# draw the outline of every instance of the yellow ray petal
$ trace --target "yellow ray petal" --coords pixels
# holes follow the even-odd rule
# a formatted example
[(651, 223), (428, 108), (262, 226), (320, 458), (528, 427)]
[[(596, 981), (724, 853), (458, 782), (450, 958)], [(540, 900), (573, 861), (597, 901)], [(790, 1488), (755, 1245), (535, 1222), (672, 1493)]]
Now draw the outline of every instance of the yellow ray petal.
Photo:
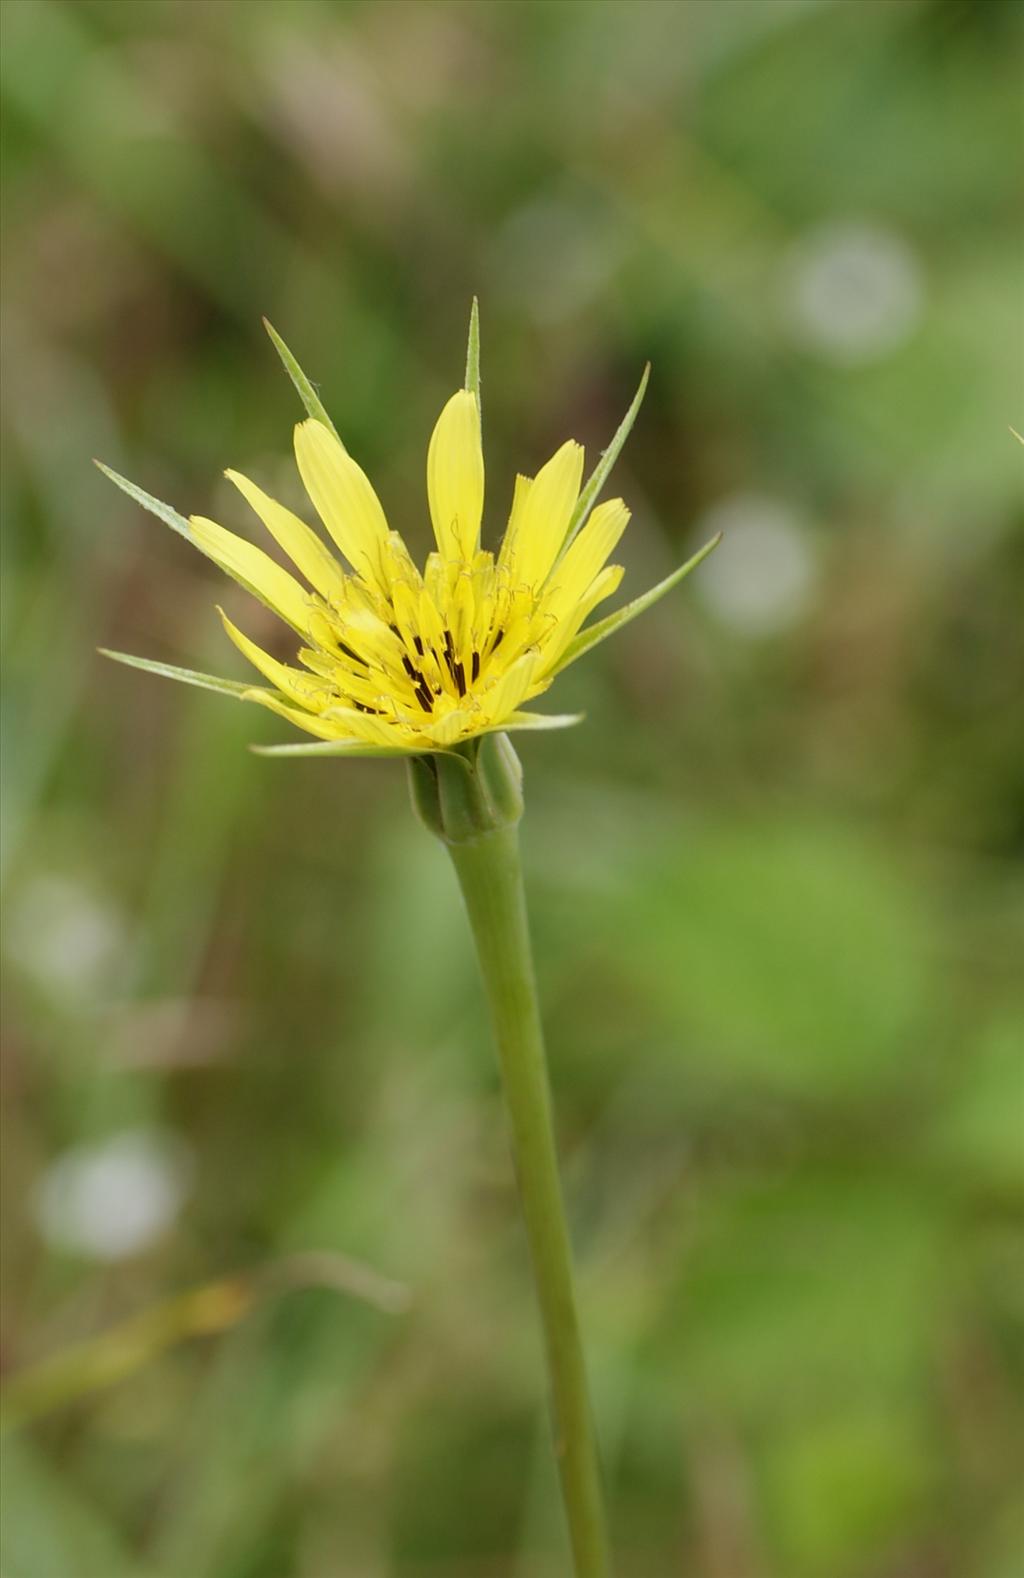
[(580, 627), (596, 606), (615, 591), (621, 582), (624, 572), (622, 565), (611, 565), (602, 570), (593, 581), (584, 596), (576, 603), (571, 612), (556, 628), (542, 648), (541, 671), (552, 675), (556, 674), (573, 659), (573, 648), (586, 637), (587, 633), (577, 636)]
[(463, 709), (456, 709), (435, 719), (429, 727), (429, 740), (440, 746), (453, 745), (471, 726), (471, 715)]
[(311, 614), (311, 597), (298, 581), (260, 549), (209, 519), (194, 516), (188, 521), (192, 538), (222, 569), (301, 633), (306, 634)]
[(344, 597), (346, 580), (343, 570), (311, 528), (297, 516), (265, 493), (246, 476), (228, 469), (224, 474), (242, 494), (274, 538), (313, 587), (329, 601)]
[(606, 502), (595, 509), (585, 525), (552, 570), (545, 588), (545, 607), (560, 620), (570, 615), (574, 605), (583, 598), (617, 544), (630, 518), (630, 512), (621, 499)]
[(542, 584), (562, 547), (580, 488), (584, 456), (583, 447), (573, 441), (567, 441), (537, 474), (523, 502), (521, 517), (517, 526), (515, 552), (511, 567), (514, 579), (518, 582), (537, 588)]
[(395, 622), (408, 649), (412, 649), (419, 631), (418, 614), (421, 591), (415, 590), (407, 581), (401, 580), (393, 583), (392, 606)]
[(498, 723), (515, 711), (530, 692), (538, 664), (538, 654), (534, 651), (529, 651), (517, 659), (481, 698), (489, 722)]
[(406, 728), (398, 727), (376, 714), (340, 705), (330, 709), (324, 716), (324, 721), (335, 722), (343, 734), (371, 743), (395, 747), (404, 743), (403, 737), (409, 732)]
[(387, 585), (383, 564), (388, 537), (388, 527), (382, 507), (365, 473), (343, 448), (335, 436), (320, 422), (310, 419), (295, 428), (295, 450), (299, 471), (309, 496), (328, 531), (354, 569), (371, 583), (386, 591)]
[(334, 689), (325, 679), (285, 665), (261, 648), (236, 627), (219, 606), (218, 611), (226, 632), (231, 640), (253, 666), (283, 694), (300, 706), (319, 713), (335, 699)]
[(461, 389), (447, 402), (435, 427), (429, 444), (427, 462), (427, 484), (430, 513), (439, 550), (446, 561), (470, 561), (478, 548), (484, 496), (484, 467), (479, 406), (475, 394)]
[(419, 629), (426, 646), (440, 655), (445, 646), (444, 637), (444, 624), (430, 589), (425, 585), (422, 589), (419, 596), (417, 617)]
[[(723, 536), (719, 533), (673, 573), (625, 606), (617, 610), (586, 630), (581, 631), (567, 646), (557, 666), (556, 672), (576, 659), (650, 607), (697, 567), (715, 548)], [(597, 579), (596, 586), (610, 573), (607, 569)]]
[(420, 574), (401, 535), (394, 531), (390, 531), (384, 553), (384, 564), (389, 585), (393, 591), (396, 585), (405, 584), (418, 589), (422, 581)]
[(515, 557), (517, 541), (533, 479), (518, 473), (515, 479), (513, 500), (506, 529), (499, 552), (497, 563), (499, 571), (507, 572)]
[(271, 692), (254, 688), (243, 695), (242, 699), (255, 702), (267, 708), (302, 730), (324, 740), (335, 740), (349, 737), (344, 727), (335, 722), (326, 721), (291, 704), (284, 698)]

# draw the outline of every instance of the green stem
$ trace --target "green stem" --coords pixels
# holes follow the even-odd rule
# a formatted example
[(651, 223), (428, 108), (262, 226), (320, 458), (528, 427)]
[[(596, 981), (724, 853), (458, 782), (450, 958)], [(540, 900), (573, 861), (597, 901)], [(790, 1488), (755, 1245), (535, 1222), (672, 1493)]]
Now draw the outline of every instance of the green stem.
[(577, 1578), (607, 1578), (610, 1571), (599, 1467), (573, 1286), (571, 1248), (560, 1186), (548, 1078), (531, 952), (516, 823), (512, 821), (462, 842), (448, 842), (475, 938), (498, 1049), (524, 1216), (544, 1331), (553, 1404), (557, 1459)]

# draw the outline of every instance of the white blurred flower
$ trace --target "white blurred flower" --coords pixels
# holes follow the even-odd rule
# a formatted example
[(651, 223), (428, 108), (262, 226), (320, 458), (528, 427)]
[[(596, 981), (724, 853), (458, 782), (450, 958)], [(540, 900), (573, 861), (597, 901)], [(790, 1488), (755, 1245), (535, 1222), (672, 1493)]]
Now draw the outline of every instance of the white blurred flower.
[(701, 518), (696, 536), (702, 541), (720, 531), (724, 538), (716, 551), (705, 563), (693, 583), (708, 607), (719, 619), (746, 634), (757, 636), (771, 634), (788, 627), (804, 613), (812, 598), (817, 583), (817, 567), (802, 520), (792, 508), (782, 502), (755, 495), (737, 494), (720, 501)]
[(43, 985), (77, 995), (95, 988), (112, 966), (125, 942), (122, 921), (111, 905), (71, 878), (57, 874), (39, 874), (26, 886), (12, 903), (5, 932), (5, 948), (11, 958)]
[(788, 259), (784, 285), (787, 309), (798, 337), (819, 354), (842, 364), (853, 365), (881, 359), (902, 344), (916, 328), (923, 310), (925, 292), (921, 269), (914, 253), (898, 235), (880, 227), (847, 221), (821, 227), (799, 242)]
[(74, 1147), (57, 1158), (44, 1172), (35, 1192), (35, 1217), (42, 1236), (55, 1247), (101, 1261), (118, 1261), (141, 1251), (157, 1240), (176, 1218), (187, 1195), (192, 1168), (190, 1154), (178, 1138), (158, 1129), (123, 1130), (96, 1144)]

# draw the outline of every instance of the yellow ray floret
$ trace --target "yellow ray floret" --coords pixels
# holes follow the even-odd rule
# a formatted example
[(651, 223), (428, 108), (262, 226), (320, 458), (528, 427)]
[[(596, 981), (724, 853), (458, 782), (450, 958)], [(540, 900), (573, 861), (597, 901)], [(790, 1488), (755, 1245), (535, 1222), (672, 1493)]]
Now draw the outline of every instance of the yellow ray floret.
[(479, 544), (484, 495), (484, 472), (479, 403), (469, 390), (460, 390), (448, 401), (437, 423), (428, 448), (427, 469), (428, 502), (435, 535), (442, 557), (456, 565), (471, 562)]
[(321, 422), (311, 419), (298, 425), (295, 431), (295, 454), (302, 481), (324, 525), (355, 571), (369, 583), (385, 591), (387, 584), (383, 561), (388, 535), (388, 526), (382, 507), (365, 473), (348, 455), (336, 437)]
[(507, 528), (497, 556), (479, 546), (485, 487), (477, 371), (446, 403), (430, 440), (427, 457), (427, 496), (437, 547), (421, 573), (387, 519), (370, 481), (325, 420), (322, 406), (289, 353), (281, 352), (311, 415), (295, 431), (296, 464), (313, 507), (346, 563), (341, 565), (311, 526), (236, 471), (226, 473), (296, 571), (286, 570), (257, 545), (200, 516), (189, 521), (104, 467), (125, 491), (185, 536), (290, 626), (300, 637), (295, 666), (265, 651), (221, 614), (228, 637), (270, 686), (247, 686), (134, 658), (127, 662), (264, 705), (321, 743), (281, 750), (362, 754), (414, 754), (447, 749), (495, 729), (559, 726), (574, 720), (523, 711), (567, 663), (646, 607), (699, 562), (713, 542), (659, 586), (595, 626), (580, 629), (590, 614), (619, 584), (623, 569), (607, 562), (627, 526), (630, 512), (620, 498), (591, 508), (636, 415), (646, 381), (582, 493), (583, 449), (568, 440), (533, 478), (517, 477)]

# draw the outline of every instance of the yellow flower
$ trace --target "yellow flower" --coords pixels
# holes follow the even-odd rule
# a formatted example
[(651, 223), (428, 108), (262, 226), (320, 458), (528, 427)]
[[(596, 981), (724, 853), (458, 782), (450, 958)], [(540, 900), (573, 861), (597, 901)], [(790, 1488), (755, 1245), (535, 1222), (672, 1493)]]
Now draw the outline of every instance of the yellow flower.
[(205, 517), (184, 518), (105, 467), (101, 468), (127, 493), (175, 528), (293, 629), (300, 641), (293, 666), (262, 650), (219, 609), (227, 635), (268, 685), (243, 684), (116, 653), (107, 656), (263, 705), (318, 739), (318, 745), (269, 748), (290, 754), (417, 755), (445, 749), (494, 730), (559, 727), (578, 720), (527, 710), (564, 667), (667, 591), (711, 549), (713, 543), (643, 597), (593, 626), (582, 628), (590, 613), (619, 586), (623, 569), (607, 563), (630, 517), (621, 498), (592, 507), (638, 411), (648, 374), (612, 443), (583, 488), (583, 449), (570, 439), (533, 477), (517, 476), (505, 537), (496, 555), (480, 545), (485, 479), (481, 432), (477, 314), (474, 302), (465, 387), (450, 397), (436, 424), (427, 452), (427, 496), (436, 544), (421, 573), (387, 518), (370, 481), (340, 440), (313, 389), (280, 339), (269, 331), (311, 415), (295, 428), (295, 457), (306, 492), (340, 560), (309, 525), (236, 471), (226, 473), (293, 567), (287, 571), (261, 548)]

